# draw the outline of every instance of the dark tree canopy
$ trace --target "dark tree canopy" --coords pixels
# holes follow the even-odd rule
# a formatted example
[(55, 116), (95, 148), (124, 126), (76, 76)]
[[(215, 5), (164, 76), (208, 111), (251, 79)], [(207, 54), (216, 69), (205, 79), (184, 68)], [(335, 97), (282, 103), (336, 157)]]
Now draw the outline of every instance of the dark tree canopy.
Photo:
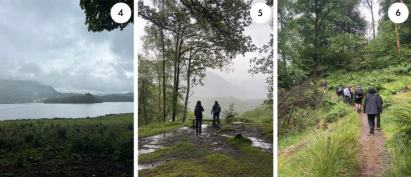
[[(134, 6), (134, 0), (80, 0), (80, 6), (82, 10), (84, 10), (85, 16), (86, 14), (86, 19), (85, 24), (88, 25), (88, 31), (99, 32), (105, 30), (110, 31), (119, 28), (122, 30), (129, 24), (134, 22), (133, 8)], [(132, 14), (130, 20), (125, 23), (121, 24), (115, 22), (111, 17), (110, 13), (112, 6), (120, 2), (122, 2), (128, 5), (131, 9)]]

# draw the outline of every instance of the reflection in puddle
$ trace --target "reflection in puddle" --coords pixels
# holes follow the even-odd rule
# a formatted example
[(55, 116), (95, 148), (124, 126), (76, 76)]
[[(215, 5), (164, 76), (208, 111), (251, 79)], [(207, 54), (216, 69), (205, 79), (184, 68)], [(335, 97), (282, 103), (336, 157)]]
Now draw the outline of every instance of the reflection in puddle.
[(151, 164), (145, 165), (138, 165), (138, 170), (151, 169), (157, 167), (159, 165), (165, 164), (163, 163), (165, 162), (160, 162), (158, 163)]
[(150, 153), (155, 151), (157, 149), (139, 149), (138, 151), (138, 155)]
[(250, 146), (261, 147), (263, 149), (272, 149), (273, 147), (273, 145), (269, 143), (265, 143), (263, 140), (252, 137), (247, 137), (252, 140), (252, 145)]

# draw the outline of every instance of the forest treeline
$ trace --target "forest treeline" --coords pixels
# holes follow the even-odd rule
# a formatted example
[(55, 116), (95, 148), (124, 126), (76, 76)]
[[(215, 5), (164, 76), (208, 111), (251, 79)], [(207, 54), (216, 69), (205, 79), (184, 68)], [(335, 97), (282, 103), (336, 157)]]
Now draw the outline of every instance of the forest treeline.
[[(250, 74), (267, 73), (271, 75), (267, 78), (268, 92), (267, 104), (272, 104), (272, 53), (273, 40), (260, 49), (253, 44), (250, 36), (244, 34), (244, 29), (251, 24), (251, 18), (249, 14), (251, 3), (240, 0), (214, 1), (191, 1), (181, 0), (179, 1), (153, 1), (153, 7), (149, 6), (142, 1), (138, 2), (139, 9), (138, 16), (148, 21), (145, 28), (145, 35), (141, 37), (143, 49), (138, 55), (138, 97), (139, 121), (147, 123), (175, 121), (180, 118), (184, 123), (188, 117), (188, 101), (193, 92), (191, 88), (197, 85), (203, 85), (202, 80), (205, 76), (206, 69), (217, 69), (228, 72), (232, 70), (233, 61), (237, 55), (244, 55), (248, 52), (261, 52), (263, 57), (251, 59)], [(266, 3), (272, 6), (272, 0)]]
[(93, 95), (89, 93), (84, 94), (86, 95), (78, 96), (67, 97), (57, 98), (49, 98), (44, 101), (44, 103), (102, 103), (103, 101), (97, 98)]

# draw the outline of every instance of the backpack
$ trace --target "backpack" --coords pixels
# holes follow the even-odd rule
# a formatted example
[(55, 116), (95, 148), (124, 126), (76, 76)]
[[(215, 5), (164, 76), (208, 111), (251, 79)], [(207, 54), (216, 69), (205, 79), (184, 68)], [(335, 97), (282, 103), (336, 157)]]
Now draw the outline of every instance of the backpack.
[(350, 93), (348, 88), (345, 88), (344, 93), (344, 95), (349, 96), (350, 96)]
[(201, 110), (199, 106), (196, 106), (194, 112), (194, 114), (196, 117), (201, 115)]
[(362, 98), (363, 96), (363, 91), (361, 87), (357, 87), (355, 90), (356, 96), (356, 98)]
[(216, 105), (216, 107), (214, 111), (214, 112), (218, 113), (221, 112), (221, 108), (220, 105)]
[(351, 95), (353, 92), (353, 88), (351, 86), (350, 91)]
[(342, 92), (342, 88), (338, 88), (337, 91), (338, 93)]

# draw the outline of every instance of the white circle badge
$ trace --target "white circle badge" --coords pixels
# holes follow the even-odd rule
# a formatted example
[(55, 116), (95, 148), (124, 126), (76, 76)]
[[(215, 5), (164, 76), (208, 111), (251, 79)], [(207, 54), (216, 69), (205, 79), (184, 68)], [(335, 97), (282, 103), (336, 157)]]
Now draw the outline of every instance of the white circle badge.
[(395, 3), (390, 6), (388, 11), (388, 15), (391, 21), (395, 23), (402, 23), (407, 19), (409, 15), (409, 11), (407, 7), (404, 4), (400, 3)]
[(263, 3), (255, 3), (251, 8), (250, 13), (252, 20), (256, 22), (257, 23), (264, 23), (268, 21), (271, 15), (271, 12), (270, 7)]
[(125, 23), (130, 19), (131, 15), (131, 10), (129, 6), (127, 4), (123, 3), (117, 3), (111, 8), (110, 15), (111, 13), (111, 18), (117, 23)]

